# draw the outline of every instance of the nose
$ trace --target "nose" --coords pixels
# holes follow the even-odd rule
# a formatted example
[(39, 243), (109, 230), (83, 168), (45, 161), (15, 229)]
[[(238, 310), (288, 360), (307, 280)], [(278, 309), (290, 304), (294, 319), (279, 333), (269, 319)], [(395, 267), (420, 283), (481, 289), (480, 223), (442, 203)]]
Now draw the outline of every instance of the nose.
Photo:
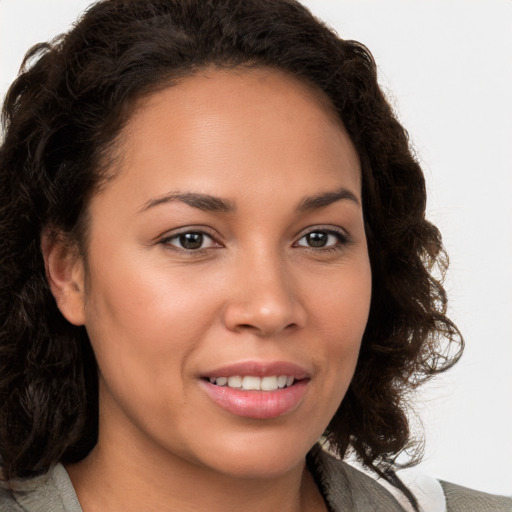
[(229, 300), (224, 308), (224, 323), (229, 330), (237, 332), (247, 331), (261, 337), (267, 337), (288, 331), (292, 331), (304, 326), (306, 322), (306, 309), (300, 298), (292, 272), (275, 257), (262, 258), (252, 257), (252, 263), (241, 265), (234, 274)]

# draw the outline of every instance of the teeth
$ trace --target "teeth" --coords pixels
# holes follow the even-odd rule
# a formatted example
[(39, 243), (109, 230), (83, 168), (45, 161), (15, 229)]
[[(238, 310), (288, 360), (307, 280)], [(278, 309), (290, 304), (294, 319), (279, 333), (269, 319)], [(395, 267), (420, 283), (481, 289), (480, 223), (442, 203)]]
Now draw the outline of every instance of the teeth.
[(277, 378), (276, 376), (267, 376), (261, 379), (261, 390), (268, 391), (270, 391), (278, 389)]
[(228, 378), (227, 383), (228, 387), (235, 388), (241, 388), (243, 383), (242, 377), (238, 376), (233, 376)]
[(261, 381), (262, 379), (258, 377), (249, 376), (245, 376), (243, 379), (242, 384), (242, 389), (247, 390), (260, 390), (261, 388)]
[(286, 387), (287, 383), (287, 376), (283, 375), (282, 375), (277, 378), (277, 384), (280, 389)]
[(219, 386), (226, 386), (231, 388), (247, 390), (252, 390), (273, 391), (287, 387), (290, 387), (294, 382), (294, 377), (285, 375), (260, 377), (254, 376), (243, 376), (238, 376), (222, 377), (210, 377), (209, 380), (212, 384)]

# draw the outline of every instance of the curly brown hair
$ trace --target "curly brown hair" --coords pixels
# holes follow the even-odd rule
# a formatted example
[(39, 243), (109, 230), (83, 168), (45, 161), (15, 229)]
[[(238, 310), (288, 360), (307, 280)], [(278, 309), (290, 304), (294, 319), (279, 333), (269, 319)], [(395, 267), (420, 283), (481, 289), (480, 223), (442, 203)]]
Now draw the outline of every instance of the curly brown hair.
[(441, 283), (447, 261), (438, 229), (425, 219), (426, 194), (424, 176), (410, 148), (407, 133), (399, 123), (377, 83), (376, 65), (369, 51), (360, 43), (341, 39), (295, 0), (102, 0), (91, 7), (71, 31), (49, 43), (37, 45), (28, 52), (21, 73), (8, 92), (3, 109), (4, 138), (0, 150), (0, 452), (5, 479), (41, 474), (58, 461), (71, 462), (84, 458), (96, 442), (98, 425), (97, 365), (84, 327), (73, 326), (60, 314), (46, 280), (40, 245), (42, 233), (54, 229), (83, 244), (87, 229), (86, 209), (90, 198), (110, 176), (112, 148), (139, 98), (206, 67), (266, 66), (279, 69), (322, 90), (328, 96), (357, 149), (362, 167), (363, 207), (373, 279), (371, 309), (354, 378), (325, 435), (342, 457), (351, 446), (364, 463), (382, 474), (397, 455), (412, 444), (406, 408), (411, 391), (432, 376), (450, 367), (459, 358), (463, 343), (459, 331), (446, 315), (447, 298)]

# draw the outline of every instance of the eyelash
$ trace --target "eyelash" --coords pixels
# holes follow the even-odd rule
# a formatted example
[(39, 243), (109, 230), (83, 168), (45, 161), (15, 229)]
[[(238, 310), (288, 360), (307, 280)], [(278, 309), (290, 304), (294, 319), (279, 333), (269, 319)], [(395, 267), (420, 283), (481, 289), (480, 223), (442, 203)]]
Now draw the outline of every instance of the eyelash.
[[(331, 228), (326, 228), (316, 227), (306, 232), (294, 243), (293, 247), (302, 247), (305, 249), (316, 252), (324, 252), (339, 251), (350, 242), (349, 236), (344, 231)], [(221, 247), (209, 233), (199, 229), (188, 229), (188, 230), (177, 233), (162, 239), (159, 243), (165, 246), (170, 247), (174, 250), (189, 255), (200, 255), (205, 253), (208, 249)], [(188, 235), (201, 235), (201, 243), (206, 239), (210, 240), (210, 246), (206, 247), (200, 247), (193, 249), (178, 246), (172, 243), (175, 241), (179, 241), (181, 237)], [(323, 234), (336, 239), (336, 243), (326, 246), (315, 247), (299, 244), (300, 241), (314, 234)]]
[[(340, 250), (349, 243), (349, 237), (344, 231), (331, 228), (324, 228), (318, 227), (310, 230), (301, 236), (294, 246), (304, 247), (306, 249), (317, 252), (319, 251), (326, 252), (338, 251)], [(300, 241), (308, 236), (314, 235), (312, 234), (323, 234), (336, 239), (336, 243), (332, 245), (327, 246), (315, 247), (299, 245)]]
[[(221, 246), (215, 240), (213, 236), (204, 231), (200, 229), (189, 229), (183, 231), (164, 238), (159, 242), (166, 247), (173, 247), (171, 249), (187, 255), (197, 255), (204, 254), (208, 249), (213, 248), (217, 248)], [(174, 241), (179, 241), (180, 238), (188, 235), (200, 235), (203, 242), (206, 239), (212, 243), (211, 247), (200, 247), (196, 249), (188, 249), (184, 247), (180, 247), (171, 243)]]

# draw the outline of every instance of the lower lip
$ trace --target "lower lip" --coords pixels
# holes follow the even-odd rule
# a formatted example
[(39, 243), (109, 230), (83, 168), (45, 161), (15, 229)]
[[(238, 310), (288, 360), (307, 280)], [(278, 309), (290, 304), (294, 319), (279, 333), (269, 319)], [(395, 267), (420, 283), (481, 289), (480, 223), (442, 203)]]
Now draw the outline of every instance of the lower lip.
[(292, 411), (299, 405), (306, 391), (308, 380), (302, 380), (295, 383), (292, 386), (274, 391), (247, 391), (231, 388), (227, 386), (218, 386), (202, 379), (201, 385), (211, 399), (222, 408), (232, 414), (243, 417), (258, 419), (267, 419), (276, 418)]

